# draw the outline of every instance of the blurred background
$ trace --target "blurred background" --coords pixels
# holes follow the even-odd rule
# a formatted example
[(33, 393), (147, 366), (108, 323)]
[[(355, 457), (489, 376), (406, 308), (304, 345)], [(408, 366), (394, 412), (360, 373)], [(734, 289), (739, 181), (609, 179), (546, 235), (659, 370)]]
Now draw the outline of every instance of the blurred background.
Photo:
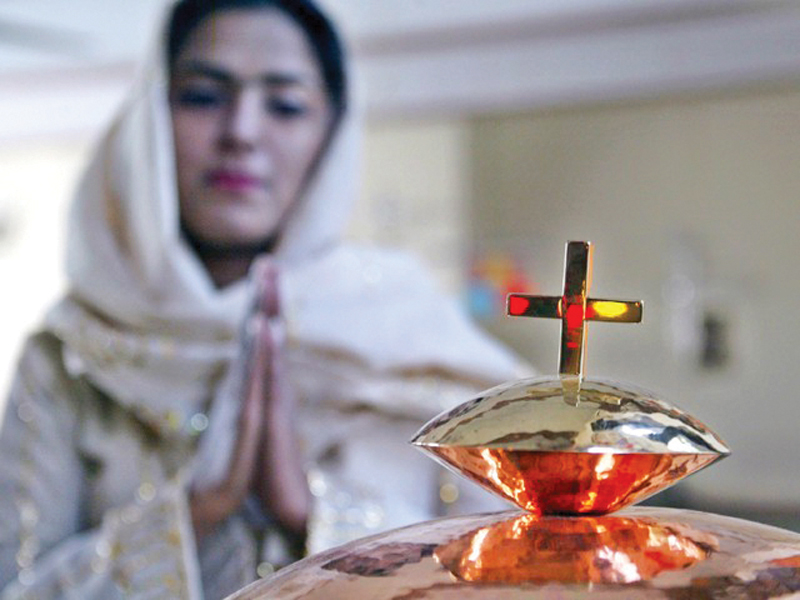
[[(712, 426), (733, 448), (733, 456), (668, 491), (664, 501), (766, 521), (800, 530), (800, 398), (796, 398), (800, 302), (800, 2), (759, 0), (364, 0), (324, 0), (350, 40), (365, 123), (363, 186), (350, 235), (357, 239), (412, 249), (433, 268), (443, 284), (486, 329), (512, 345), (544, 374), (557, 369), (558, 323), (503, 319), (503, 299), (508, 290), (560, 294), (564, 243), (572, 238), (596, 243), (593, 296), (645, 300), (645, 322), (637, 327), (606, 324), (590, 325), (587, 374), (631, 381), (658, 392)], [(156, 33), (166, 0), (111, 2), (100, 0), (0, 0), (0, 388), (3, 398), (21, 339), (63, 289), (61, 259), (66, 205), (89, 150), (113, 114)]]

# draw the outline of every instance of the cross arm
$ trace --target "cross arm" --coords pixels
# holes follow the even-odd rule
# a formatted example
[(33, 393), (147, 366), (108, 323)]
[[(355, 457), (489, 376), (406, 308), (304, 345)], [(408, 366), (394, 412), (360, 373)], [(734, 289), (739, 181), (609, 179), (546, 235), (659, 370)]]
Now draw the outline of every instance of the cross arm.
[[(639, 323), (642, 319), (642, 301), (622, 301), (599, 299), (587, 299), (585, 320), (612, 322)], [(554, 296), (537, 296), (521, 294), (509, 294), (507, 303), (508, 314), (512, 316), (519, 316), (541, 318), (560, 318), (564, 317), (563, 306), (563, 298)]]
[(587, 299), (586, 319), (594, 321), (611, 322), (638, 323), (642, 320), (642, 301), (622, 301), (598, 299)]

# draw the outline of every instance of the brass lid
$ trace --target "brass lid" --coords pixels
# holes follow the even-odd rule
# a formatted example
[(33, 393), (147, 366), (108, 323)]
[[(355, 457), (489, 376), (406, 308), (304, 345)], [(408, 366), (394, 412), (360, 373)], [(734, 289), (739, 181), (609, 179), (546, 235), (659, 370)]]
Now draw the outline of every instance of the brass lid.
[(537, 514), (605, 514), (654, 494), (730, 453), (720, 438), (689, 414), (632, 385), (583, 377), (587, 321), (640, 322), (642, 314), (642, 302), (589, 298), (593, 247), (588, 242), (567, 243), (563, 294), (559, 296), (510, 295), (508, 305), (510, 315), (557, 318), (563, 322), (558, 377), (527, 379), (500, 385), (428, 422), (414, 437), (411, 442), (432, 455), (436, 460), (523, 508)]
[(635, 453), (728, 455), (729, 451), (725, 443), (704, 425), (683, 411), (657, 398), (654, 394), (627, 384), (599, 379), (582, 379), (579, 391), (565, 387), (562, 379), (544, 378), (525, 379), (496, 386), (477, 398), (440, 415), (426, 424), (410, 442), (424, 448), (454, 446), (479, 448), (510, 448), (528, 451), (631, 454)]

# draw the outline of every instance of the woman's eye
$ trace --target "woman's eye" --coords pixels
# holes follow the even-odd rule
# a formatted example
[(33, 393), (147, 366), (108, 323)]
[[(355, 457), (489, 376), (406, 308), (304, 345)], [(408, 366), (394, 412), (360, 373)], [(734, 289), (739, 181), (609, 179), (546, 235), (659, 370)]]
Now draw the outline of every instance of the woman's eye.
[(267, 108), (270, 113), (280, 118), (287, 119), (297, 118), (305, 115), (308, 110), (306, 104), (299, 102), (280, 99), (270, 99), (267, 103)]
[(178, 105), (189, 108), (214, 108), (222, 105), (225, 101), (225, 94), (214, 90), (192, 89), (179, 90), (175, 97)]

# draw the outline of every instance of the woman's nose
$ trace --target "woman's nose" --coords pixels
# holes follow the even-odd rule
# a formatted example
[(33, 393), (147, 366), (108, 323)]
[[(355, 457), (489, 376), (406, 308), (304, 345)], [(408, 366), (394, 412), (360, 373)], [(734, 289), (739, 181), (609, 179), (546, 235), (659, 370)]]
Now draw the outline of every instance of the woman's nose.
[(224, 148), (240, 150), (245, 149), (251, 149), (257, 145), (261, 130), (263, 112), (261, 106), (262, 102), (257, 90), (244, 88), (234, 95), (226, 115), (220, 140)]

